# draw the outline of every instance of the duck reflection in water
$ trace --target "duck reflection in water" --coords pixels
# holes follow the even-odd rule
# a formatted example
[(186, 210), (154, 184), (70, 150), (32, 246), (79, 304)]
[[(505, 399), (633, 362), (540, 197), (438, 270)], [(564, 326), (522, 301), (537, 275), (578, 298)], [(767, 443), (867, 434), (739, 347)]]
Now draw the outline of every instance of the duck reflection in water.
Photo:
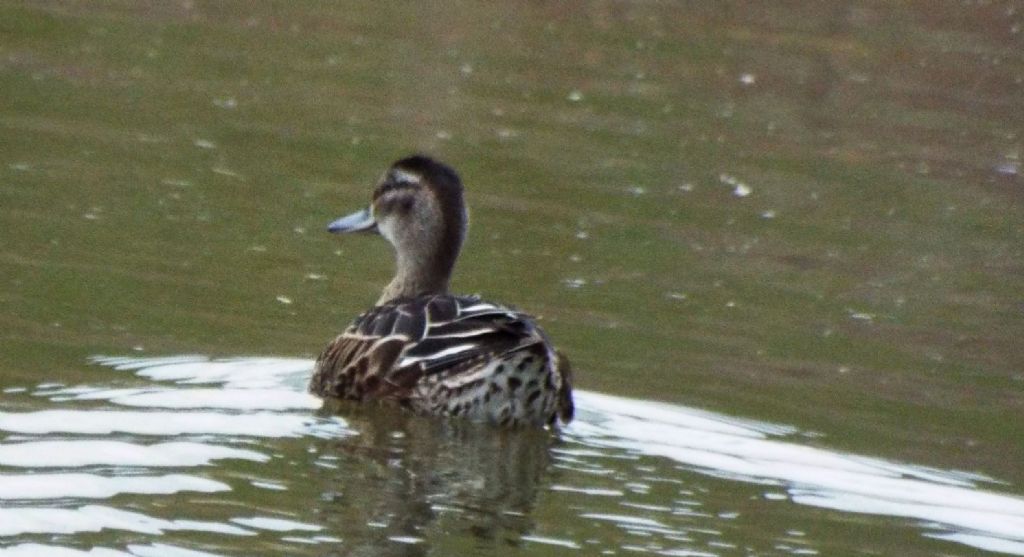
[[(325, 414), (342, 413), (359, 435), (349, 438), (318, 441), (317, 452), (335, 457), (336, 470), (318, 476), (321, 497), (317, 507), (324, 527), (343, 538), (344, 555), (387, 555), (464, 554), (473, 548), (445, 546), (471, 534), (484, 547), (516, 545), (535, 528), (532, 516), (541, 484), (549, 481), (550, 448), (558, 439), (540, 428), (499, 428), (475, 422), (413, 415), (391, 405), (375, 404), (358, 405), (347, 401), (331, 401), (320, 411)], [(456, 531), (463, 535), (448, 536)]]

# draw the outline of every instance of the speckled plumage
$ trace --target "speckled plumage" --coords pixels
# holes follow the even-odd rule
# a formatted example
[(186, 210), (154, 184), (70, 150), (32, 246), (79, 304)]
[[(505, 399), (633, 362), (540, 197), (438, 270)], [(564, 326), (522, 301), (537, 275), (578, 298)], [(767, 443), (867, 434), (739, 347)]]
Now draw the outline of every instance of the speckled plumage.
[(374, 193), (371, 209), (337, 220), (330, 229), (337, 232), (378, 231), (396, 247), (398, 271), (375, 306), (360, 316), (319, 355), (309, 389), (319, 396), (356, 400), (391, 400), (420, 413), (461, 417), (503, 425), (548, 425), (572, 420), (571, 371), (566, 357), (555, 351), (531, 317), (517, 311), (470, 296), (449, 295), (447, 285), (464, 236), (465, 218), (461, 181), (452, 169), (427, 157), (418, 156), (397, 161), (386, 173)]

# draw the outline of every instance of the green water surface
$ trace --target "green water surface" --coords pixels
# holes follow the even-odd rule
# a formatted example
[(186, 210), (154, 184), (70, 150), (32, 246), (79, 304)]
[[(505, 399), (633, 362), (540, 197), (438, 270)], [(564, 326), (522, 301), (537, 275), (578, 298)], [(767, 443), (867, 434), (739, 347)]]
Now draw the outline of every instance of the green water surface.
[[(456, 166), (466, 183), (472, 228), (452, 286), (533, 312), (574, 363), (580, 388), (794, 425), (830, 447), (925, 465), (979, 472), (1006, 482), (1006, 491), (1024, 494), (1024, 6), (1017, 2), (469, 2), (0, 2), (0, 387), (87, 382), (102, 372), (86, 364), (91, 353), (312, 356), (375, 298), (393, 270), (387, 245), (377, 237), (330, 237), (325, 223), (366, 203), (375, 180), (392, 160), (413, 152), (428, 152)], [(972, 554), (973, 549), (927, 540), (908, 530), (876, 530), (827, 513), (777, 506), (759, 510), (734, 536), (754, 540), (777, 524), (800, 524), (832, 554)], [(752, 488), (709, 479), (724, 501), (743, 502)], [(557, 510), (542, 505), (535, 521), (557, 520)], [(302, 507), (302, 491), (284, 494)]]

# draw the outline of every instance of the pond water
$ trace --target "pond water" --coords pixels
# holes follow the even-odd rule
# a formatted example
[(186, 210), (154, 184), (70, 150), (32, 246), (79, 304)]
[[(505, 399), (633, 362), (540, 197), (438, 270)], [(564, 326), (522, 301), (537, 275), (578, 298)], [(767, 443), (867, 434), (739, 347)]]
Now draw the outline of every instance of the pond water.
[[(919, 2), (664, 2), (295, 4), (185, 1), (121, 3), (3, 2), (0, 13), (0, 555), (462, 555), (476, 554), (837, 555), (1024, 554), (1024, 176), (1024, 7), (1015, 1)], [(392, 160), (420, 150), (454, 164), (466, 182), (473, 226), (453, 286), (535, 313), (577, 369), (579, 418), (561, 433), (509, 431), (417, 417), (379, 406), (326, 408), (304, 392), (312, 356), (375, 298), (392, 270), (389, 250), (377, 237), (336, 238), (322, 231), (329, 220), (366, 204), (374, 180)]]
[[(812, 447), (799, 429), (666, 404), (581, 391), (578, 395), (579, 418), (556, 437), (539, 430), (500, 430), (487, 426), (424, 418), (386, 407), (322, 409), (320, 400), (303, 392), (313, 365), (309, 359), (241, 358), (211, 361), (198, 355), (164, 358), (94, 358), (96, 362), (126, 373), (121, 377), (97, 370), (105, 382), (87, 385), (46, 384), (4, 394), (11, 401), (34, 398), (49, 401), (41, 411), (0, 412), (0, 428), (9, 438), (0, 448), (0, 465), (14, 472), (0, 476), (0, 535), (18, 541), (0, 554), (155, 555), (285, 554), (458, 555), (522, 549), (528, 552), (604, 554), (636, 552), (666, 555), (772, 554), (817, 555), (850, 548), (888, 550), (891, 546), (857, 541), (860, 536), (920, 531), (921, 540), (943, 540), (1010, 553), (1024, 552), (1024, 498), (1002, 493), (1003, 486), (984, 476), (899, 463)], [(843, 524), (843, 531), (830, 540), (811, 535), (823, 520)], [(94, 536), (120, 547), (96, 547), (89, 554), (58, 543), (90, 544)], [(886, 518), (867, 521), (821, 516), (825, 509)]]

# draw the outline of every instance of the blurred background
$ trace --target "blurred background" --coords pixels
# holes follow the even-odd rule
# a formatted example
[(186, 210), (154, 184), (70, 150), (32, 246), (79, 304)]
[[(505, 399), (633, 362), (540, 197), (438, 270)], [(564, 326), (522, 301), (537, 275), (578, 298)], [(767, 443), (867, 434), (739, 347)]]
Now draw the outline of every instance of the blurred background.
[[(331, 237), (325, 223), (366, 204), (377, 177), (393, 160), (414, 152), (430, 153), (458, 168), (466, 186), (472, 226), (452, 287), (534, 313), (575, 365), (579, 389), (681, 404), (752, 419), (791, 424), (836, 449), (991, 475), (1024, 494), (1024, 176), (1024, 5), (1014, 1), (933, 1), (703, 2), (669, 1), (369, 3), (213, 2), (4, 2), (0, 13), (0, 387), (87, 382), (102, 372), (86, 364), (89, 354), (313, 356), (375, 298), (392, 273), (391, 250), (377, 237)], [(27, 398), (8, 404), (25, 411), (46, 407), (46, 400)], [(932, 551), (909, 543), (900, 554)]]

